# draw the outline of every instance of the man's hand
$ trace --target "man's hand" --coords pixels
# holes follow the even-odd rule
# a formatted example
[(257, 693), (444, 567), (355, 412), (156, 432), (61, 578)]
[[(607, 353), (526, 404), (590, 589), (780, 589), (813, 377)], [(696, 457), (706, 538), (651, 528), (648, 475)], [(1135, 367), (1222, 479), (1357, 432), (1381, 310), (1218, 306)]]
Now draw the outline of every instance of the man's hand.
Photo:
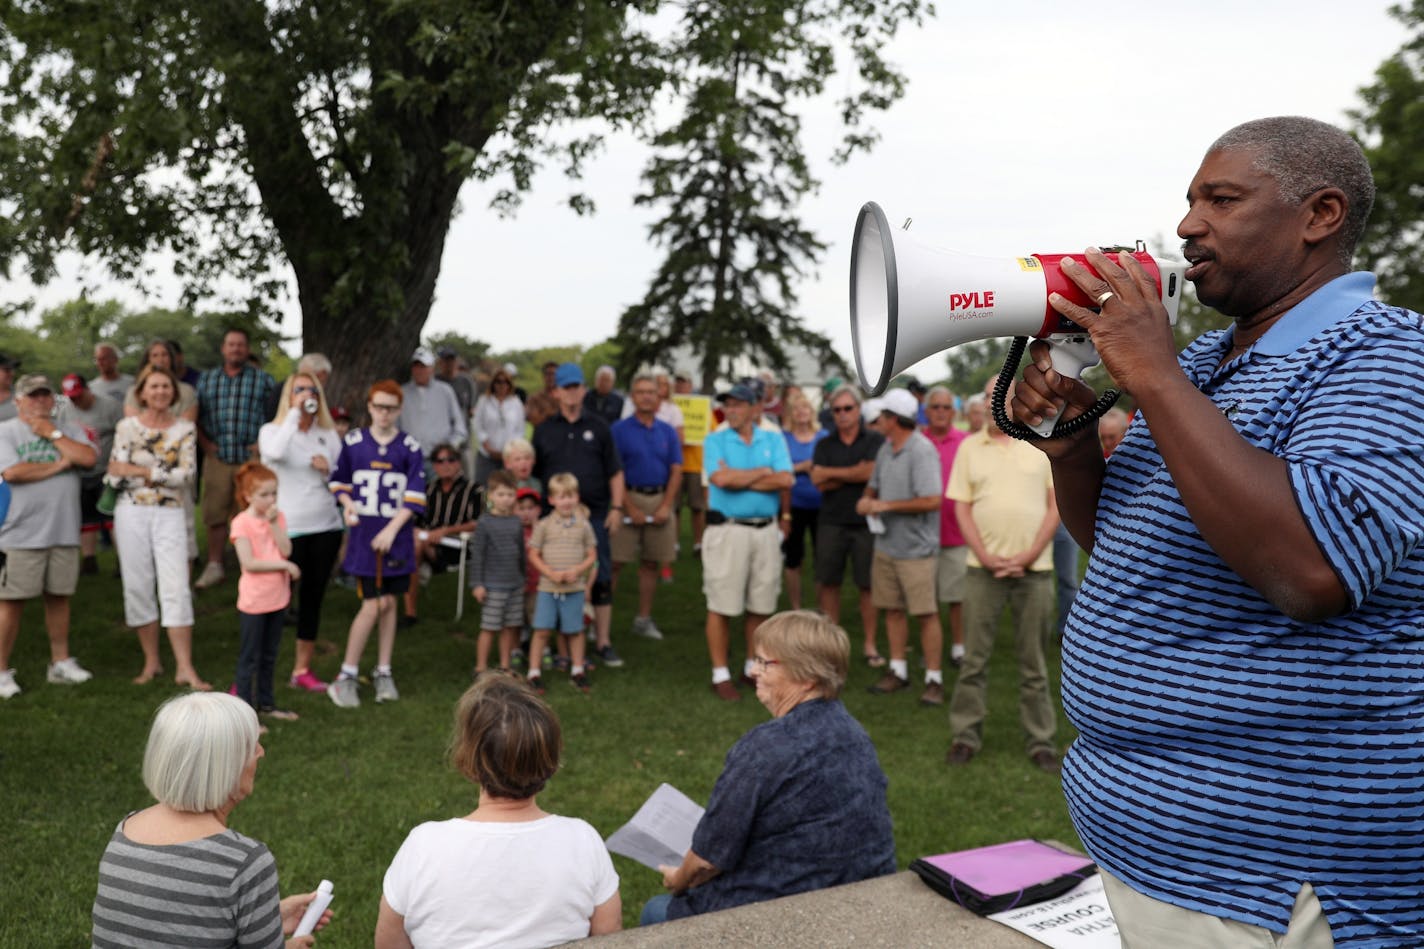
[(605, 518), (605, 525), (606, 529), (610, 535), (614, 534), (621, 528), (624, 512), (616, 509), (610, 508)]
[(855, 511), (859, 516), (868, 516), (883, 513), (886, 509), (886, 503), (876, 498), (862, 496), (861, 498), (857, 500)]

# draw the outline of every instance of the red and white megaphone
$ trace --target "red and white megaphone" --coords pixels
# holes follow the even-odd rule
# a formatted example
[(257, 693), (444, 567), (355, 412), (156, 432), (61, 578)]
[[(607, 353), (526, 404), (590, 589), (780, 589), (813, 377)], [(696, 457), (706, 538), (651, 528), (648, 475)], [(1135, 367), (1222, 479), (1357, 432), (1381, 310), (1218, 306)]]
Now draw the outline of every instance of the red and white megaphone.
[[(1054, 369), (1074, 379), (1100, 361), (1085, 330), (1058, 314), (1047, 302), (1052, 291), (1083, 307), (1098, 307), (1060, 270), (1060, 260), (1069, 257), (1088, 267), (1082, 254), (1039, 254), (1007, 258), (976, 257), (924, 245), (895, 233), (879, 205), (868, 201), (859, 212), (852, 243), (850, 301), (854, 354), (861, 383), (873, 396), (883, 392), (893, 377), (927, 356), (964, 343), (996, 337), (1037, 337), (1049, 341)], [(1171, 322), (1175, 323), (1187, 262), (1148, 254), (1140, 245), (1133, 255), (1156, 282)], [(1043, 438), (1052, 434), (1055, 420), (1047, 420), (1034, 430)]]

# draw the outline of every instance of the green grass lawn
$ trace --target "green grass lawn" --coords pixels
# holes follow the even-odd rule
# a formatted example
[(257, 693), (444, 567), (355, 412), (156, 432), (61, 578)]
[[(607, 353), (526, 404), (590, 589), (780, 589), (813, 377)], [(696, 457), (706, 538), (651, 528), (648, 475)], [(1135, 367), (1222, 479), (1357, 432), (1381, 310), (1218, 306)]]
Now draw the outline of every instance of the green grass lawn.
[[(318, 941), (326, 947), (370, 946), (384, 871), (408, 831), (419, 822), (467, 814), (477, 801), (476, 789), (450, 770), (444, 758), (453, 704), (470, 680), (477, 612), (454, 623), (455, 577), (437, 576), (422, 597), (422, 623), (398, 635), (394, 669), (402, 700), (377, 707), (367, 686), (360, 710), (336, 709), (325, 696), (287, 689), (292, 647), (289, 627), (278, 666), (278, 702), (301, 713), (300, 722), (272, 722), (254, 794), (233, 812), (230, 826), (267, 843), (276, 857), (284, 894), (313, 889), (323, 877), (335, 881), (334, 921)], [(38, 604), (27, 607), (13, 663), (25, 692), (0, 708), (0, 947), (86, 946), (99, 858), (116, 823), (128, 812), (151, 804), (139, 771), (153, 710), (174, 693), (170, 655), (163, 684), (131, 685), (141, 663), (137, 643), (122, 623), (122, 594), (111, 554), (101, 556), (101, 576), (85, 578), (73, 603), (71, 648), (96, 678), (79, 687), (50, 686), (44, 680), (47, 646)], [(742, 703), (724, 704), (710, 692), (698, 562), (684, 555), (673, 584), (660, 587), (655, 616), (668, 639), (654, 643), (628, 635), (635, 584), (623, 583), (616, 600), (614, 640), (628, 664), (594, 672), (592, 695), (580, 695), (561, 677), (547, 675), (550, 702), (562, 718), (566, 743), (563, 768), (539, 800), (545, 810), (586, 819), (606, 836), (622, 824), (661, 781), (705, 802), (731, 744), (768, 715), (748, 689)], [(971, 765), (951, 771), (942, 761), (948, 744), (947, 712), (918, 706), (918, 689), (890, 696), (869, 696), (864, 688), (880, 674), (856, 660), (843, 700), (873, 738), (887, 775), (900, 866), (919, 856), (1025, 837), (1054, 838), (1077, 846), (1058, 781), (1027, 762), (1017, 718), (1015, 665), (1007, 626), (995, 651), (985, 749)], [(238, 648), (235, 578), (196, 596), (195, 658), (201, 674), (222, 688), (230, 684)], [(356, 601), (354, 593), (333, 586), (327, 599), (316, 671), (325, 679), (334, 676)], [(627, 926), (635, 925), (642, 903), (662, 889), (656, 873), (616, 855)], [(848, 597), (844, 615), (857, 655), (861, 630)], [(1050, 653), (1050, 674), (1057, 695), (1058, 654)], [(1060, 721), (1061, 744), (1072, 739), (1068, 724)], [(373, 642), (362, 671), (374, 662)]]

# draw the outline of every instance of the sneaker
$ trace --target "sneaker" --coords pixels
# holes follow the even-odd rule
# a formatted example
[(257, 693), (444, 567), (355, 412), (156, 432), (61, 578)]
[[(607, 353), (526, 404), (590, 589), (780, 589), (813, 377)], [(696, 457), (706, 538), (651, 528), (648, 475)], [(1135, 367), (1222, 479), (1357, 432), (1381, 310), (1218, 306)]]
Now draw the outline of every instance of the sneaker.
[(920, 705), (935, 707), (943, 705), (945, 699), (943, 685), (939, 682), (929, 682), (926, 686), (920, 698)]
[(336, 585), (353, 591), (357, 589), (357, 582), (354, 576), (343, 573), (335, 577), (333, 581)]
[(546, 690), (543, 685), (541, 675), (529, 676), (526, 681), (528, 686), (538, 695), (546, 695)]
[(733, 683), (729, 680), (713, 683), (711, 688), (718, 698), (730, 702), (740, 701), (742, 697), (741, 693)]
[(0, 698), (9, 699), (19, 694), (22, 690), (15, 678), (15, 674), (14, 670), (0, 670)]
[(355, 678), (341, 677), (327, 687), (326, 693), (336, 706), (344, 708), (355, 708), (361, 705), (358, 692), (358, 684)]
[(651, 617), (635, 617), (632, 626), (632, 634), (653, 640), (663, 640), (664, 636)]
[(953, 766), (961, 766), (966, 765), (972, 760), (976, 753), (974, 748), (963, 742), (954, 742), (948, 751), (946, 757), (946, 764)]
[(394, 682), (393, 677), (389, 674), (374, 674), (373, 679), (375, 690), (375, 699), (377, 703), (393, 702), (399, 700), (399, 693)]
[(398, 629), (407, 629), (413, 627), (418, 624), (419, 620), (418, 616), (405, 614), (400, 617), (398, 624)]
[(433, 575), (433, 566), (428, 562), (423, 562), (418, 569), (417, 574), (418, 584), (423, 587), (428, 585)]
[(560, 672), (568, 672), (571, 668), (571, 662), (568, 656), (554, 656), (544, 663), (544, 668), (551, 668), (555, 671)]
[(225, 578), (225, 571), (220, 563), (209, 561), (194, 584), (195, 588), (200, 590), (209, 588), (222, 583)]
[(867, 691), (873, 694), (891, 694), (909, 688), (910, 684), (908, 678), (901, 678), (892, 672), (888, 672), (875, 683), (868, 687)]
[(586, 673), (579, 673), (571, 676), (569, 681), (573, 687), (586, 694), (590, 692), (590, 684)]
[(304, 689), (311, 692), (323, 692), (327, 690), (329, 684), (320, 679), (309, 670), (289, 679), (289, 685), (294, 688)]
[(78, 684), (86, 682), (92, 678), (92, 674), (82, 668), (75, 658), (71, 657), (50, 665), (47, 674), (47, 681), (52, 684)]
[(624, 662), (611, 644), (600, 647), (595, 647), (591, 652), (595, 656), (605, 665), (610, 668), (616, 668), (624, 666)]
[(523, 649), (517, 648), (512, 650), (511, 655), (511, 666), (518, 667), (526, 664), (526, 655)]

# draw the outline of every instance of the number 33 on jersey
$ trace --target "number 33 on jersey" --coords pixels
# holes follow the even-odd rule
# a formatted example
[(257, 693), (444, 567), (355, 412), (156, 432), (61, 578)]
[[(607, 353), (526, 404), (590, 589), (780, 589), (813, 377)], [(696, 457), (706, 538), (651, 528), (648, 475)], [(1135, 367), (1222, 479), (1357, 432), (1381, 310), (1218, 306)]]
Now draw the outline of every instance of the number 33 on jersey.
[[(424, 512), (426, 502), (423, 453), (418, 441), (401, 431), (390, 443), (382, 445), (373, 438), (368, 429), (354, 429), (347, 435), (329, 485), (339, 504), (343, 495), (350, 497), (359, 516), (359, 523), (352, 527), (343, 568), (352, 576), (376, 576), (375, 555), (370, 546), (372, 540), (403, 506), (417, 516)], [(413, 518), (400, 531), (382, 566), (382, 574), (387, 576), (411, 574), (414, 569)]]

